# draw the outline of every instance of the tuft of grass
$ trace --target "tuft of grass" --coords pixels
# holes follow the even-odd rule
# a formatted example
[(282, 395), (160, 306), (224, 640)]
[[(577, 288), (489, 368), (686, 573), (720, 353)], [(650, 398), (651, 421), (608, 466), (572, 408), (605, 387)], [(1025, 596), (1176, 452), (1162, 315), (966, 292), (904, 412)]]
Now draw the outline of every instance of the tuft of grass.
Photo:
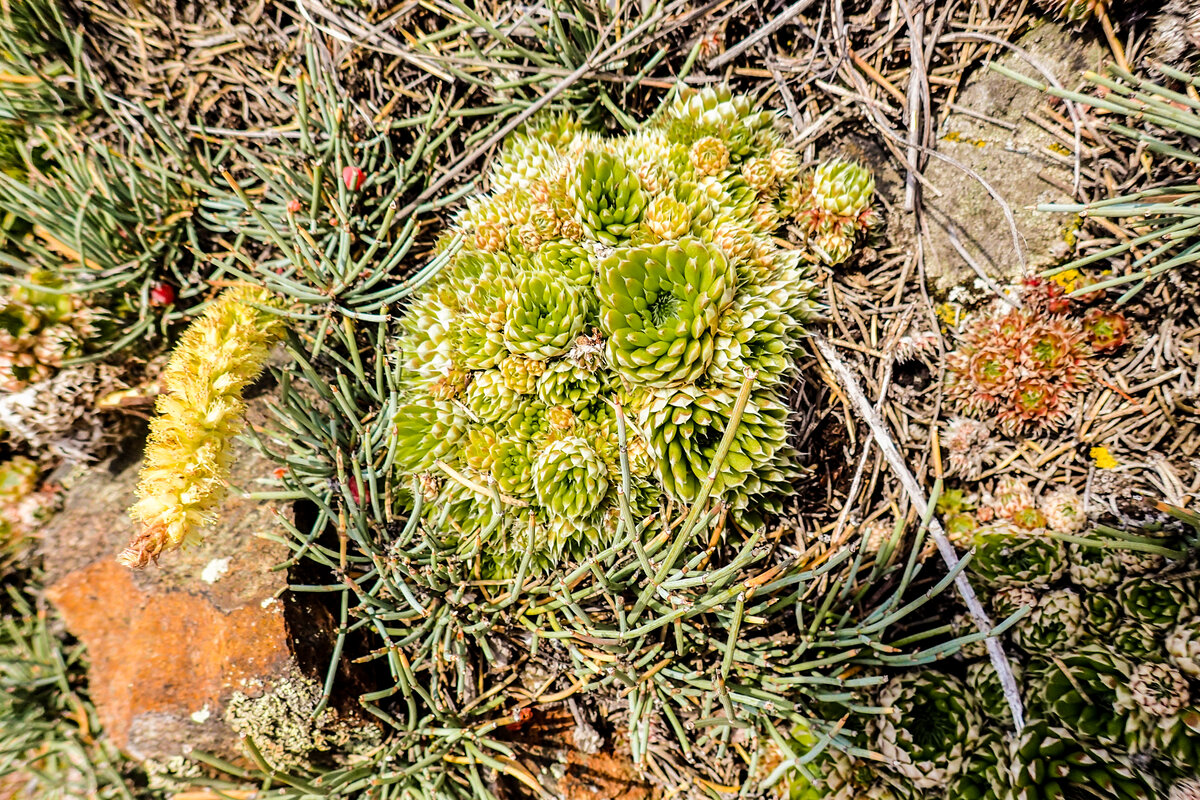
[[(1118, 300), (1118, 305), (1126, 303), (1152, 281), (1169, 271), (1200, 260), (1200, 184), (1186, 179), (1120, 196), (1079, 204), (1039, 204), (1038, 211), (1120, 220), (1132, 233), (1113, 246), (1086, 255), (1043, 273), (1045, 278), (1100, 262), (1118, 263), (1122, 259), (1132, 259), (1122, 273), (1070, 293), (1074, 296), (1116, 287), (1130, 286)], [(1194, 164), (1200, 162), (1195, 146), (1200, 140), (1200, 101), (1185, 91), (1179, 91), (1111, 65), (1105, 75), (1087, 71), (1083, 77), (1096, 91), (1097, 95), (1061, 89), (1030, 79), (995, 63), (990, 68), (1006, 76), (1051, 95), (1105, 112), (1102, 128), (1134, 142), (1166, 160)], [(1184, 87), (1200, 87), (1200, 77), (1159, 64), (1157, 68), (1168, 79)], [(1112, 120), (1123, 119), (1128, 125)]]

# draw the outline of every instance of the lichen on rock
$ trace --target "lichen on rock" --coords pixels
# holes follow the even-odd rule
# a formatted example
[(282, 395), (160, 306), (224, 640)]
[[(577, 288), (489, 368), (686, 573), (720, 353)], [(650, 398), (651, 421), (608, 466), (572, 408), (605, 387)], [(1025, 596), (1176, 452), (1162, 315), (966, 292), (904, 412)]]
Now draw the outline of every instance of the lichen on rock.
[(314, 715), (321, 702), (322, 685), (294, 668), (291, 673), (274, 683), (266, 691), (257, 680), (243, 692), (234, 692), (224, 712), (225, 721), (239, 734), (250, 739), (266, 761), (275, 769), (311, 768), (314, 762), (336, 753), (335, 759), (352, 757), (378, 744), (382, 735), (378, 726), (357, 724), (329, 707)]

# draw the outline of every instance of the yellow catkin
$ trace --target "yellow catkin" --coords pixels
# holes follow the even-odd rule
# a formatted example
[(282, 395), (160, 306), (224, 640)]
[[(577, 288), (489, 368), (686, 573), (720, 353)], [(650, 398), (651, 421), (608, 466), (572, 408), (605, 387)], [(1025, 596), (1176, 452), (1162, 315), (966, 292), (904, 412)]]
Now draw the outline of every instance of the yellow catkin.
[(163, 374), (163, 392), (157, 400), (137, 492), (139, 500), (129, 511), (133, 519), (141, 523), (141, 528), (117, 560), (127, 567), (141, 568), (164, 552), (200, 538), (200, 528), (215, 521), (217, 510), (227, 488), (233, 438), (243, 427), (245, 408), (241, 393), (260, 376), (271, 348), (282, 332), (282, 321), (256, 306), (270, 305), (272, 296), (264, 290), (250, 287), (237, 287), (226, 290), (184, 333)]

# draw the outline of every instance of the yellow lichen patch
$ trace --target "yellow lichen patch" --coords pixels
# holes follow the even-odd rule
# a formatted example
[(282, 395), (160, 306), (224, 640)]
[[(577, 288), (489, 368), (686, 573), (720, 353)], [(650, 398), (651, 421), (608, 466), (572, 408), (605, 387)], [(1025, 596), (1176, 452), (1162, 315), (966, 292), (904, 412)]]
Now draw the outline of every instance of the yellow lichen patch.
[(987, 140), (966, 136), (957, 131), (951, 131), (941, 138), (945, 141), (967, 144), (980, 148), (984, 147), (988, 144)]
[(1098, 469), (1112, 469), (1118, 467), (1119, 463), (1112, 455), (1106, 447), (1102, 446), (1090, 448), (1089, 455)]
[(960, 324), (963, 317), (963, 307), (957, 304), (949, 302), (945, 302), (936, 307), (936, 314), (943, 323), (953, 328), (957, 328)]
[(1062, 228), (1062, 239), (1069, 247), (1074, 247), (1078, 241), (1078, 233), (1081, 228), (1083, 223), (1083, 219), (1080, 215), (1076, 214)]
[(1050, 280), (1062, 287), (1063, 291), (1068, 294), (1080, 287), (1080, 281), (1084, 276), (1076, 269), (1070, 269), (1052, 276)]

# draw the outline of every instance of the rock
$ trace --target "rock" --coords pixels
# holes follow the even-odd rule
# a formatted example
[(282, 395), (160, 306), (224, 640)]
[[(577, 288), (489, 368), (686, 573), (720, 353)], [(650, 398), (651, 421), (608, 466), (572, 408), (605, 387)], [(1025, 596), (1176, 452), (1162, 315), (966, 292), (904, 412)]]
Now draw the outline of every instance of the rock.
[[(90, 661), (89, 690), (106, 733), (117, 746), (137, 759), (167, 760), (193, 748), (236, 759), (242, 752), (236, 722), (246, 723), (247, 701), (323, 681), (336, 623), (323, 602), (327, 595), (285, 593), (290, 572), (270, 569), (288, 557), (288, 547), (262, 536), (276, 530), (279, 510), (230, 492), (218, 524), (209, 529), (202, 545), (165, 554), (157, 565), (133, 572), (115, 562), (134, 527), (126, 512), (133, 499), (140, 462), (141, 444), (135, 444), (122, 460), (76, 471), (64, 495), (64, 509), (43, 528), (40, 545), (46, 570), (47, 596), (59, 610), (68, 630), (86, 645)], [(275, 466), (245, 445), (238, 445), (231, 484), (249, 488)], [(363, 690), (349, 675), (338, 675), (341, 691), (332, 705), (357, 718), (355, 696)], [(331, 739), (314, 735), (302, 740), (316, 746)], [(229, 713), (232, 704), (243, 709), (240, 717)], [(330, 716), (314, 724), (328, 725)]]
[[(1039, 213), (1032, 209), (1039, 203), (1072, 201), (1068, 192), (1073, 182), (1070, 147), (1024, 117), (1042, 106), (1048, 96), (981, 67), (955, 102), (958, 108), (1001, 121), (999, 125), (961, 111), (952, 111), (939, 131), (938, 151), (975, 171), (994, 188), (1011, 208), (1030, 270), (1050, 263), (1063, 247), (1064, 227), (1071, 221), (1066, 216)], [(977, 275), (951, 244), (950, 230), (955, 230), (960, 243), (993, 281), (1002, 284), (1022, 278), (1010, 226), (999, 204), (978, 181), (954, 165), (930, 156), (923, 174), (943, 195), (924, 189), (924, 205), (933, 242), (932, 257), (926, 259), (926, 270), (936, 289), (944, 293), (957, 286), (976, 287)], [(1076, 85), (1083, 70), (1100, 68), (1104, 51), (1079, 33), (1056, 24), (1044, 22), (1016, 43), (1068, 87)], [(1000, 64), (1041, 81), (1045, 79), (1023, 60), (1001, 49)], [(1057, 158), (1047, 153), (1045, 147), (1058, 154)]]

